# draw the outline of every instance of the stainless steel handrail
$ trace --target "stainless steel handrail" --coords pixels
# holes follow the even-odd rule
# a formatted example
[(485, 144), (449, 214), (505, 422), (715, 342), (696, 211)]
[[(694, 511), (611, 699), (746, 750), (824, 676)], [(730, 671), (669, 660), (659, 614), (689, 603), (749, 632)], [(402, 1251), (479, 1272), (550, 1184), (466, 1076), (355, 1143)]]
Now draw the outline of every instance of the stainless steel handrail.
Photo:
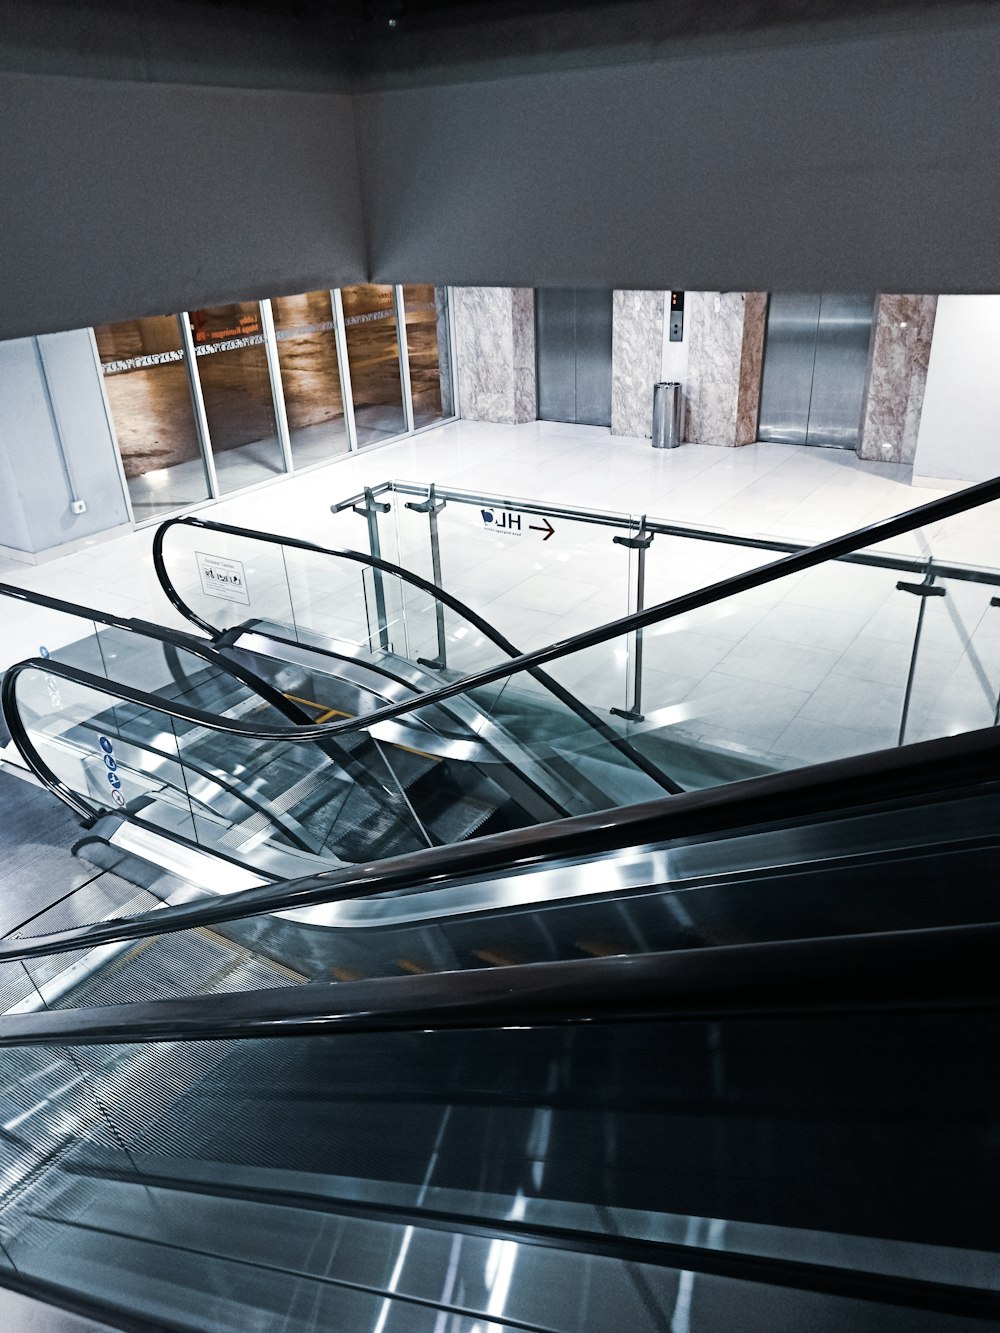
[[(538, 516), (560, 519), (625, 532), (636, 532), (640, 526), (639, 519), (622, 513), (556, 504), (549, 502), (460, 490), (431, 483), (436, 501), (514, 510)], [(809, 544), (776, 537), (748, 534), (676, 522), (643, 515), (641, 525), (645, 533), (790, 554), (809, 549)], [(883, 552), (856, 551), (840, 557), (845, 562), (915, 574), (924, 573), (926, 559)], [(935, 561), (935, 569), (939, 577), (986, 584), (1000, 587), (1000, 572), (975, 565)], [(399, 479), (391, 479), (366, 489), (375, 499), (386, 494), (428, 498), (429, 485)], [(339, 513), (365, 502), (364, 492), (329, 506), (332, 513)]]

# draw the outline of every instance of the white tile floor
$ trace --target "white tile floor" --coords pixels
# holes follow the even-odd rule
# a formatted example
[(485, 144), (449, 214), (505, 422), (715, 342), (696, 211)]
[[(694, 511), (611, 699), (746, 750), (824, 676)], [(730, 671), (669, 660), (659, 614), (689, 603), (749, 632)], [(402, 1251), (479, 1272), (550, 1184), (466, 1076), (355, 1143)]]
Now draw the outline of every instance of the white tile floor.
[[(198, 516), (310, 539), (323, 545), (367, 548), (364, 522), (353, 514), (330, 515), (329, 503), (391, 478), (673, 520), (732, 532), (776, 535), (811, 544), (928, 502), (942, 492), (912, 486), (908, 467), (858, 460), (852, 453), (763, 443), (738, 449), (690, 445), (666, 452), (598, 428), (539, 422), (515, 428), (460, 421), (331, 463), (278, 484), (221, 501)], [(894, 742), (915, 624), (917, 599), (895, 590), (898, 574), (839, 563), (787, 578), (646, 633), (644, 713), (717, 744), (744, 746), (779, 764), (818, 760)], [(440, 517), (444, 577), (450, 590), (489, 618), (523, 650), (554, 641), (632, 610), (633, 558), (600, 528), (556, 520), (556, 535), (543, 545), (540, 532), (511, 536), (484, 522), (478, 508), (450, 504)], [(1000, 609), (989, 609), (990, 587), (949, 584), (949, 597), (929, 601), (908, 739), (991, 722), (1000, 678)], [(0, 560), (0, 579), (101, 609), (189, 628), (167, 603), (153, 574), (149, 528), (35, 567)], [(648, 555), (647, 605), (764, 562), (769, 554), (721, 544), (657, 537)], [(897, 551), (1000, 568), (1000, 505), (891, 542)], [(596, 707), (624, 706), (630, 646), (623, 641), (568, 658), (554, 672)], [(40, 612), (4, 604), (0, 669), (60, 633)], [(429, 576), (425, 520), (398, 507), (385, 525), (385, 556)], [(461, 659), (469, 667), (485, 664), (481, 651)]]

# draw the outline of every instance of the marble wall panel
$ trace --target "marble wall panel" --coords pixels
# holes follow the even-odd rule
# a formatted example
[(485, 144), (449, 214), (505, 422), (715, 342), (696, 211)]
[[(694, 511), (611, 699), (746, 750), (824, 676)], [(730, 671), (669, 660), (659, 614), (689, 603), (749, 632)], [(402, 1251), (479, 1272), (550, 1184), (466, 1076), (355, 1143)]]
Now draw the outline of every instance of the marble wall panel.
[(767, 292), (746, 292), (744, 296), (743, 334), (740, 361), (737, 406), (737, 416), (734, 443), (738, 445), (753, 443), (757, 435), (767, 309)]
[(901, 294), (880, 294), (877, 302), (869, 364), (866, 400), (858, 453), (860, 457), (900, 463), (912, 463), (915, 454), (937, 304), (936, 296)]
[(665, 294), (661, 291), (637, 290), (615, 290), (613, 297), (611, 434), (649, 438), (652, 433), (652, 388), (659, 379), (662, 353)]
[(531, 289), (466, 287), (454, 289), (456, 346), (455, 350), (461, 415), (466, 419), (511, 424), (535, 419), (534, 293)]
[[(738, 292), (688, 292), (686, 299), (686, 317), (689, 322), (689, 354), (686, 410), (685, 441), (730, 446), (748, 441), (740, 437), (741, 376), (748, 297), (756, 295)], [(756, 315), (757, 303), (751, 302), (751, 314)], [(754, 412), (753, 429), (756, 433), (756, 416)]]
[(534, 291), (529, 288), (511, 288), (511, 310), (513, 349), (514, 391), (514, 417), (518, 424), (535, 420), (537, 415)]

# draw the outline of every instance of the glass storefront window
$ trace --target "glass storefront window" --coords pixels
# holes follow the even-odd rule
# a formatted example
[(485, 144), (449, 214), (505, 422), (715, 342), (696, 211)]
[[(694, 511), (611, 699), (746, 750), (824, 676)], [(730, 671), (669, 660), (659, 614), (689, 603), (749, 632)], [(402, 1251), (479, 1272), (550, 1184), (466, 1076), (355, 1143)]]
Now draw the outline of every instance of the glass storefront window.
[(393, 286), (388, 285), (362, 285), (341, 289), (358, 444), (363, 446), (398, 435), (406, 429), (400, 369)]
[(349, 443), (344, 413), (331, 294), (327, 290), (271, 299), (271, 303), (285, 406), (294, 466), (300, 467), (330, 459), (348, 451)]
[(220, 493), (227, 493), (282, 474), (285, 469), (277, 428), (259, 305), (255, 302), (242, 302), (190, 312), (190, 320), (199, 377)]
[(403, 290), (405, 319), (414, 426), (425, 426), (454, 414), (448, 328), (447, 289), (424, 285), (404, 285)]
[(178, 318), (172, 314), (97, 326), (94, 331), (106, 389), (135, 518), (138, 523), (197, 503), (210, 497), (209, 484), (198, 437)]

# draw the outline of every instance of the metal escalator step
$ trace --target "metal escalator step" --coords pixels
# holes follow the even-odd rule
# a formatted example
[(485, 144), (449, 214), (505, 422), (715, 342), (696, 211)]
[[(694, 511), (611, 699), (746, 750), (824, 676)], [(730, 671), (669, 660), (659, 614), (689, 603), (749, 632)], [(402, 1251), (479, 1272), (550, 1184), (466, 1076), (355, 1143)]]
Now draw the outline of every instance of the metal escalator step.
[(469, 799), (454, 801), (430, 821), (430, 827), (435, 835), (445, 844), (456, 843), (473, 837), (496, 813), (496, 806)]
[[(268, 799), (268, 807), (279, 817), (289, 813), (294, 806), (306, 801), (314, 794), (330, 786), (332, 776), (328, 768), (322, 767), (307, 773), (283, 792)], [(239, 824), (235, 824), (220, 840), (219, 845), (237, 851), (258, 834), (272, 827), (274, 822), (271, 814), (267, 811), (257, 811)]]
[(275, 966), (248, 954), (237, 945), (205, 930), (143, 940), (55, 1006), (60, 1008), (137, 1003), (176, 996), (288, 985), (303, 980), (287, 968)]

